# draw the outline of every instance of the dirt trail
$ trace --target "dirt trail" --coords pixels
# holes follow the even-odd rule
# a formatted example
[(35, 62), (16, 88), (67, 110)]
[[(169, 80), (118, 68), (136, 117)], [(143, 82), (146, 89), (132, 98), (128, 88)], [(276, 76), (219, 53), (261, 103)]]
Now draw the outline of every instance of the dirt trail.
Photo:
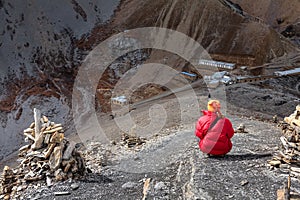
[[(253, 120), (243, 119), (231, 116), (234, 127), (237, 127), (241, 122), (245, 123), (248, 133), (242, 134), (235, 134), (233, 140), (234, 146), (231, 152), (224, 158), (208, 158), (198, 150), (197, 140), (194, 136), (193, 130), (187, 131), (181, 131), (165, 138), (158, 144), (156, 143), (151, 147), (121, 160), (119, 164), (113, 168), (122, 171), (127, 171), (133, 173), (144, 173), (163, 170), (164, 168), (174, 164), (178, 166), (175, 177), (171, 184), (173, 187), (182, 189), (181, 196), (190, 199), (274, 199), (276, 196), (276, 190), (281, 186), (285, 179), (284, 177), (278, 178), (275, 173), (266, 168), (266, 162), (271, 156), (275, 148), (278, 144), (280, 132), (274, 125)], [(242, 185), (241, 181), (245, 181), (246, 185)], [(157, 155), (160, 155), (158, 159)]]
[[(149, 142), (139, 151), (128, 150), (111, 152), (116, 155), (112, 160), (110, 164), (103, 168), (101, 174), (89, 174), (86, 179), (78, 182), (80, 186), (78, 190), (72, 191), (70, 195), (63, 197), (55, 197), (52, 192), (69, 188), (70, 183), (59, 184), (52, 188), (43, 187), (26, 195), (32, 198), (54, 199), (88, 199), (92, 198), (97, 199), (142, 199), (143, 181), (146, 178), (151, 178), (150, 186), (147, 197), (150, 199), (276, 199), (276, 192), (282, 185), (286, 179), (286, 175), (280, 175), (280, 172), (269, 170), (266, 166), (266, 161), (271, 158), (270, 154), (275, 150), (279, 142), (280, 131), (275, 125), (254, 120), (249, 120), (240, 118), (233, 116), (229, 116), (236, 128), (241, 122), (245, 123), (246, 129), (249, 133), (235, 134), (233, 138), (233, 148), (231, 152), (223, 158), (209, 158), (200, 152), (198, 148), (197, 139), (195, 138), (193, 129), (182, 131), (176, 131), (172, 134), (165, 136), (156, 138)], [(299, 186), (299, 182), (293, 179), (292, 191)]]

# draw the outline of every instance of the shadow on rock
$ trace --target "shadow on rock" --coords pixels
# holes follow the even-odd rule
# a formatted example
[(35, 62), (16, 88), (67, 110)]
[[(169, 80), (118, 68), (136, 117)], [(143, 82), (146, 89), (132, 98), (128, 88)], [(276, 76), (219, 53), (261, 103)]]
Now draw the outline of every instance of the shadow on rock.
[(97, 173), (91, 173), (89, 174), (80, 181), (87, 183), (112, 183), (113, 181), (113, 180), (104, 175)]
[(231, 154), (223, 156), (224, 157), (218, 156), (214, 156), (208, 157), (209, 159), (226, 160), (234, 161), (239, 160), (253, 160), (272, 156), (272, 154), (270, 153), (257, 154), (249, 153), (245, 153), (243, 154)]

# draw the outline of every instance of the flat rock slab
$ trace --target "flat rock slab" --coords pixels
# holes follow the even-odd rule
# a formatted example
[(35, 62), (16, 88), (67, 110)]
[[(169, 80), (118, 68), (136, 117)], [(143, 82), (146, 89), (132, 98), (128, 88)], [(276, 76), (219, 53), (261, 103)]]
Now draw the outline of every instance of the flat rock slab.
[(60, 192), (54, 192), (55, 197), (56, 196), (61, 196), (68, 195), (72, 194), (68, 191), (64, 191)]

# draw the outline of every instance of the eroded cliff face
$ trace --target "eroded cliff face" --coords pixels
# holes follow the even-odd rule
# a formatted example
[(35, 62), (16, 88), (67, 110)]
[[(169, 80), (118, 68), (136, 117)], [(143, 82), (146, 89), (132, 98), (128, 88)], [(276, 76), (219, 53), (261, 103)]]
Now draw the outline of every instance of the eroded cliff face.
[(231, 0), (235, 3), (242, 7), (243, 11), (260, 19), (265, 23), (269, 25), (285, 37), (289, 38), (290, 41), (297, 46), (300, 47), (300, 20), (299, 16), (300, 10), (300, 5), (298, 0), (292, 0), (288, 1), (282, 0), (266, 0), (261, 2), (248, 0)]
[[(182, 32), (186, 34), (201, 43), (204, 48), (214, 57), (226, 61), (226, 56), (233, 56), (238, 58), (240, 64), (251, 65), (260, 65), (271, 60), (273, 58), (282, 56), (284, 54), (295, 50), (295, 47), (286, 40), (267, 24), (258, 20), (251, 16), (246, 16), (232, 9), (224, 4), (224, 1), (213, 0), (213, 1), (180, 0), (174, 1), (159, 0), (154, 2), (149, 0), (142, 3), (136, 0), (131, 0), (121, 6), (120, 11), (116, 15), (116, 20), (113, 21), (114, 27), (121, 29), (127, 29), (146, 26), (156, 26), (168, 28)], [(277, 18), (268, 13), (270, 18)]]
[(299, 22), (300, 5), (298, 0), (291, 0), (287, 1), (283, 0), (266, 0), (262, 1), (240, 0), (230, 0), (233, 2), (238, 4), (243, 10), (243, 11), (248, 13), (263, 20), (265, 23), (275, 28), (283, 28), (286, 26)]
[(87, 53), (82, 51), (79, 52), (77, 48), (74, 44), (76, 40), (86, 37), (95, 26), (106, 23), (110, 19), (119, 3), (119, 0), (108, 1), (104, 0), (95, 1), (77, 0), (55, 1), (44, 1), (0, 0), (0, 7), (0, 107), (0, 138), (1, 143), (0, 152), (0, 158), (7, 155), (17, 148), (23, 142), (21, 130), (29, 124), (32, 119), (32, 109), (36, 107), (42, 110), (43, 113), (47, 113), (64, 122), (71, 122), (68, 96), (72, 87), (73, 79), (76, 69)]
[[(5, 84), (13, 82), (12, 86), (18, 90), (29, 83), (34, 84), (38, 81), (49, 79), (45, 83), (52, 84), (54, 78), (58, 78), (56, 82), (65, 77), (72, 77), (76, 70), (76, 68), (87, 53), (85, 52), (79, 52), (74, 44), (77, 39), (86, 37), (92, 28), (108, 20), (120, 1), (115, 0), (108, 3), (104, 0), (98, 1), (78, 1), (74, 0), (60, 1), (55, 0), (50, 2), (34, 1), (6, 1), (2, 0), (0, 5), (0, 22), (1, 26), (0, 31), (0, 57), (1, 61), (0, 76), (1, 79), (10, 79), (10, 81), (4, 80)], [(12, 105), (8, 106), (0, 110), (10, 110)], [(22, 81), (28, 79), (23, 83)]]

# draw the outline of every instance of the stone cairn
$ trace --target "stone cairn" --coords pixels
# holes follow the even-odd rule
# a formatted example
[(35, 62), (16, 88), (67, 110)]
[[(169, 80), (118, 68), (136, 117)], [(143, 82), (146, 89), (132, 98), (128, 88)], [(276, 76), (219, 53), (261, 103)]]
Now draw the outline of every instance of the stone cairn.
[(290, 175), (296, 177), (296, 178), (300, 178), (300, 106), (299, 104), (294, 112), (294, 113), (289, 116), (284, 118), (284, 121), (278, 123), (278, 125), (282, 130), (282, 135), (280, 139), (282, 146), (275, 154), (272, 159), (268, 161), (268, 164), (272, 167), (278, 167), (283, 171), (290, 173)]
[[(300, 179), (300, 105), (297, 105), (295, 111), (288, 117), (284, 117), (284, 121), (280, 121), (278, 124), (282, 131), (282, 136), (280, 137), (281, 145), (279, 149), (274, 155), (272, 159), (268, 161), (268, 165), (272, 168), (279, 168), (281, 172), (287, 173), (288, 177), (287, 181), (282, 188), (277, 190), (277, 199), (290, 199), (291, 195), (300, 195), (294, 192), (291, 192), (291, 177), (296, 177), (294, 178)], [(275, 120), (273, 117), (273, 122), (277, 123), (277, 115)]]
[(129, 148), (135, 147), (143, 144), (146, 143), (146, 140), (142, 138), (135, 136), (129, 134), (123, 133), (121, 139), (121, 145), (127, 146)]
[(19, 149), (19, 165), (16, 169), (12, 169), (7, 166), (6, 165), (0, 178), (0, 198), (8, 199), (14, 196), (18, 192), (26, 188), (29, 182), (44, 180), (48, 186), (52, 185), (54, 181), (61, 181), (81, 176), (85, 173), (85, 163), (81, 153), (77, 151), (75, 147), (76, 143), (64, 137), (64, 130), (61, 124), (56, 124), (52, 122), (46, 117), (41, 115), (39, 110), (34, 109), (34, 117), (35, 121), (26, 129), (24, 131), (25, 140), (28, 144)]

